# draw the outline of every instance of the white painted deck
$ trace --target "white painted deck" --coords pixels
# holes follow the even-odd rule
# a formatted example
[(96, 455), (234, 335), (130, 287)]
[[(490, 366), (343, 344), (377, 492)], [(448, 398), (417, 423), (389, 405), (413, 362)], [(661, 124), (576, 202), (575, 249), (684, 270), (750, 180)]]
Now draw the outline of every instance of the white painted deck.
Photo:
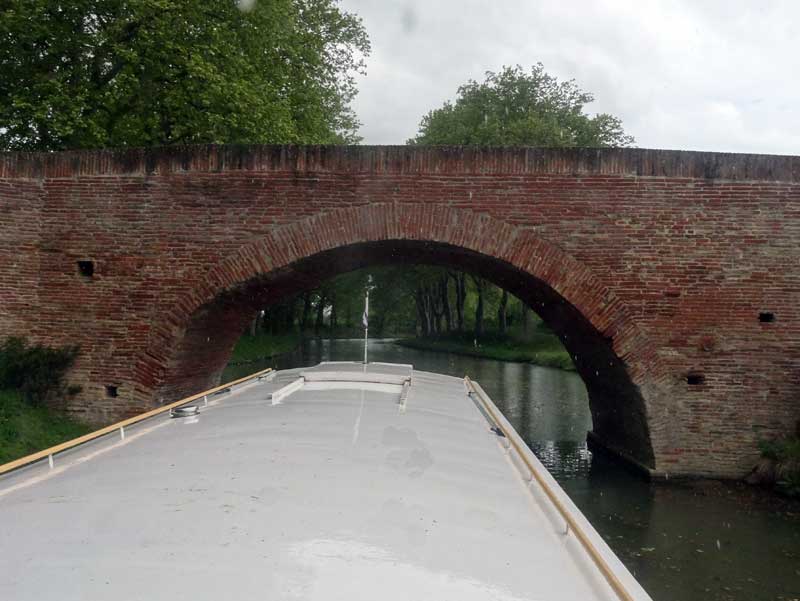
[[(462, 379), (413, 371), (410, 366), (370, 365), (366, 373), (360, 364), (323, 364), (313, 369), (281, 371), (275, 378), (234, 389), (231, 393), (212, 397), (195, 418), (156, 417), (128, 431), (124, 440), (112, 436), (56, 457), (55, 470), (44, 462), (0, 478), (0, 600), (209, 599), (507, 601), (517, 600), (582, 601), (619, 599), (541, 492), (515, 466), (520, 463), (467, 394)], [(636, 601), (650, 599), (592, 530), (605, 558)], [(308, 380), (297, 390), (274, 402), (272, 393), (296, 381), (302, 372)]]

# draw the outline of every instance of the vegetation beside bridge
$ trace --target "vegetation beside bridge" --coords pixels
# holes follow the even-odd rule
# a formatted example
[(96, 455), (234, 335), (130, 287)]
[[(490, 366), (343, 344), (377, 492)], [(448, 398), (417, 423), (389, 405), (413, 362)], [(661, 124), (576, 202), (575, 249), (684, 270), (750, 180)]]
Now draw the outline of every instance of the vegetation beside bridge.
[(780, 439), (762, 441), (759, 445), (762, 456), (762, 460), (747, 480), (752, 483), (770, 486), (779, 492), (788, 496), (800, 498), (800, 420), (796, 425), (795, 434)]
[(7, 462), (87, 433), (90, 427), (70, 418), (52, 407), (66, 395), (75, 394), (79, 390), (63, 386), (63, 376), (72, 364), (78, 352), (77, 348), (50, 349), (39, 345), (28, 345), (24, 339), (9, 338), (0, 345), (0, 465)]

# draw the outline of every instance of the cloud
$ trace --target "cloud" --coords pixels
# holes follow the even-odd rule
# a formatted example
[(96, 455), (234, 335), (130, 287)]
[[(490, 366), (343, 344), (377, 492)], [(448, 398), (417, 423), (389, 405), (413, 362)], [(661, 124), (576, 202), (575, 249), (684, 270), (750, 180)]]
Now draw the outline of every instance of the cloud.
[(362, 16), (374, 44), (367, 75), (359, 81), (360, 93), (354, 105), (364, 125), (362, 131), (366, 143), (400, 144), (415, 134), (422, 115), (455, 97), (458, 86), (469, 79), (482, 80), (485, 70), (498, 70), (502, 65), (544, 63), (546, 70), (562, 79), (575, 79), (580, 87), (595, 94), (596, 102), (587, 108), (592, 112), (609, 112), (621, 118), (639, 146), (645, 147), (787, 154), (800, 154), (800, 78), (800, 53), (795, 45), (800, 37), (800, 5), (793, 2), (701, 1), (598, 0), (593, 2), (502, 0), (492, 3), (481, 0), (408, 0), (389, 4), (372, 0), (344, 0), (341, 6)]

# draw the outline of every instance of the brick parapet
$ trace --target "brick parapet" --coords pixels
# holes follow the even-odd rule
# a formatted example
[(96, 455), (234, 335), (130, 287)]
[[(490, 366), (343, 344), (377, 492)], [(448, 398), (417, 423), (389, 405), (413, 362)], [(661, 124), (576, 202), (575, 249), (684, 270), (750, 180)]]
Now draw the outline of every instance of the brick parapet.
[(341, 146), (196, 145), (146, 149), (86, 150), (51, 153), (0, 153), (0, 178), (47, 179), (118, 175), (162, 175), (170, 173), (263, 172), (320, 173), (393, 175), (539, 175), (626, 176), (712, 180), (720, 182), (753, 181), (796, 183), (800, 181), (800, 157), (630, 148), (591, 148), (561, 149), (526, 147), (481, 147)]

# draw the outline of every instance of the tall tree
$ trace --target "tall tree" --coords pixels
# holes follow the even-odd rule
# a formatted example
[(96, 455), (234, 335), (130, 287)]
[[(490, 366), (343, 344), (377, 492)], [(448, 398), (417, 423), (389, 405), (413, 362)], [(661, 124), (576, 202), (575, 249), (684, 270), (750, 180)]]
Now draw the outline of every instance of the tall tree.
[(317, 295), (316, 314), (314, 330), (316, 336), (320, 336), (324, 323), (324, 314), (327, 303), (327, 299), (324, 292), (318, 291)]
[(354, 75), (364, 69), (363, 57), (369, 50), (368, 38), (359, 18), (339, 8), (336, 0), (275, 0), (251, 2), (220, 0), (9, 0), (0, 7), (0, 150), (36, 150), (205, 143), (331, 143), (356, 140), (357, 121), (349, 104), (355, 93)]
[[(427, 145), (531, 146), (560, 147), (582, 146), (587, 147), (628, 146), (635, 140), (625, 132), (619, 118), (606, 114), (589, 115), (584, 108), (594, 99), (591, 93), (581, 90), (574, 80), (561, 81), (545, 72), (543, 65), (537, 63), (527, 72), (521, 66), (503, 68), (498, 72), (486, 72), (484, 82), (469, 81), (458, 88), (456, 99), (430, 112), (422, 118), (417, 135), (408, 144)], [(484, 332), (484, 314), (487, 303), (497, 294), (497, 289), (482, 278), (472, 277), (477, 296), (474, 325), (476, 339)], [(508, 294), (503, 290), (497, 309), (498, 330), (504, 334), (510, 319), (507, 310)], [(466, 296), (462, 279), (454, 276), (456, 284), (456, 314), (460, 330), (463, 323), (463, 300)], [(523, 310), (523, 327), (527, 329), (527, 315)]]
[(456, 271), (451, 271), (447, 274), (454, 280), (455, 288), (455, 299), (456, 321), (456, 329), (460, 332), (464, 330), (464, 306), (466, 298), (466, 275), (464, 272)]
[(522, 330), (525, 335), (528, 331), (528, 326), (529, 308), (524, 301), (520, 301), (520, 310), (521, 312), (520, 319), (522, 326)]
[(307, 292), (303, 294), (303, 305), (302, 312), (300, 320), (300, 331), (304, 333), (308, 328), (309, 319), (311, 311), (312, 306), (311, 297), (311, 292)]
[(498, 304), (497, 315), (498, 330), (501, 335), (506, 333), (508, 323), (507, 314), (508, 292), (503, 288), (499, 306)]
[(448, 333), (452, 331), (453, 325), (453, 316), (449, 296), (449, 276), (447, 271), (442, 270), (439, 279), (439, 292), (441, 299), (442, 310), (445, 322), (445, 328)]
[(448, 102), (424, 116), (420, 124), (418, 134), (408, 143), (427, 145), (431, 144), (566, 147), (573, 146), (596, 147), (631, 145), (635, 140), (625, 133), (620, 119), (607, 114), (590, 115), (584, 112), (585, 105), (593, 101), (592, 94), (581, 90), (573, 80), (561, 82), (545, 72), (542, 64), (536, 64), (527, 72), (520, 67), (504, 67), (499, 73), (488, 71), (482, 84), (472, 80), (459, 87), (455, 102)]
[(484, 330), (484, 309), (486, 288), (488, 283), (482, 278), (473, 275), (472, 278), (477, 294), (477, 299), (475, 311), (475, 318), (474, 333), (476, 340), (482, 337)]

